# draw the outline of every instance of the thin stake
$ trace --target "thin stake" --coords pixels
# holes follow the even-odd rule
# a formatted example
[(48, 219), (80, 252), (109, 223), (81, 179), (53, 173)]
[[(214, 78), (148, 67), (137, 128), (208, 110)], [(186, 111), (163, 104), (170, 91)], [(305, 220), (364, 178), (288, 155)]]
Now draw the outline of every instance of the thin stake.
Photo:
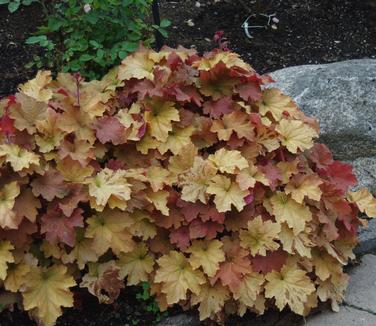
[[(153, 0), (152, 6), (152, 10), (154, 22), (154, 24), (160, 26), (161, 21), (160, 20), (159, 5), (158, 0)], [(161, 33), (157, 30), (156, 29), (155, 34), (157, 50), (159, 51), (163, 45), (163, 37)]]

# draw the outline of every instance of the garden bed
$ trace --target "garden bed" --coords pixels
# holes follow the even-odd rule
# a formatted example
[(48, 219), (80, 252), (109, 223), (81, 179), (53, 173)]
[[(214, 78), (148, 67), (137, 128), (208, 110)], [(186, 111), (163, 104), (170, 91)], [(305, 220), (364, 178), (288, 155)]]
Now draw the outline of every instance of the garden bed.
[[(275, 0), (268, 8), (261, 6), (260, 13), (275, 14), (279, 21), (276, 31), (272, 28), (251, 30), (254, 39), (248, 39), (241, 26), (245, 19), (258, 8), (253, 1), (242, 1), (249, 4), (249, 14), (245, 8), (236, 4), (237, 0), (226, 2), (222, 0), (216, 3), (212, 0), (161, 0), (161, 16), (171, 20), (170, 34), (166, 44), (173, 46), (181, 44), (187, 47), (194, 46), (201, 52), (213, 48), (211, 40), (216, 31), (223, 30), (230, 43), (230, 48), (239, 53), (260, 72), (267, 72), (293, 65), (323, 63), (376, 56), (376, 0), (357, 1), (353, 0), (307, 0), (303, 1), (291, 0)], [(26, 70), (24, 66), (38, 50), (24, 44), (24, 40), (33, 32), (43, 19), (39, 5), (35, 4), (29, 7), (23, 7), (13, 14), (9, 14), (5, 6), (0, 6), (0, 69), (2, 77), (0, 83), (0, 97), (15, 91), (19, 83), (24, 82), (36, 73), (32, 70)], [(261, 0), (262, 5), (271, 1)], [(253, 24), (251, 19), (248, 24)]]

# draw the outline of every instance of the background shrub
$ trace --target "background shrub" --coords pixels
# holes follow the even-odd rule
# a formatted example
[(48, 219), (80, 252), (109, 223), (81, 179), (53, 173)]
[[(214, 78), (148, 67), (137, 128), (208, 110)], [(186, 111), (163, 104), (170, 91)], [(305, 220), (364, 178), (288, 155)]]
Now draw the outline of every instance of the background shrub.
[(81, 71), (83, 76), (92, 79), (101, 77), (112, 67), (116, 65), (130, 53), (138, 48), (140, 41), (146, 46), (150, 46), (154, 41), (154, 33), (157, 29), (162, 35), (166, 36), (165, 28), (169, 26), (169, 21), (163, 19), (160, 26), (154, 25), (150, 17), (150, 8), (152, 0), (64, 0), (51, 3), (42, 2), (47, 15), (46, 25), (42, 26), (35, 35), (27, 39), (27, 44), (39, 44), (44, 50), (42, 55), (34, 57), (34, 62), (28, 66), (35, 65), (39, 68), (48, 67), (55, 71), (72, 72)]
[(335, 311), (343, 298), (348, 279), (342, 268), (353, 256), (352, 250), (357, 243), (357, 227), (364, 222), (358, 216), (360, 212), (376, 217), (376, 199), (365, 189), (347, 192), (357, 182), (350, 165), (334, 160), (327, 146), (313, 143), (318, 136), (318, 123), (303, 114), (292, 99), (275, 88), (264, 89), (272, 78), (259, 75), (235, 54), (227, 51), (215, 50), (200, 57), (194, 50), (165, 48), (160, 52), (142, 49), (124, 59), (121, 64), (99, 80), (87, 82), (78, 74), (60, 73), (54, 81), (49, 71), (40, 71), (35, 79), (21, 86), (18, 93), (1, 102), (0, 189), (0, 278), (6, 291), (18, 293), (26, 310), (44, 325), (52, 325), (62, 312), (61, 307), (73, 307), (73, 292), (86, 289), (103, 303), (114, 303), (124, 285), (146, 284), (162, 311), (177, 303), (186, 308), (198, 308), (202, 321), (209, 318), (222, 324), (228, 314), (243, 314), (249, 309), (259, 314), (274, 306), (281, 310), (287, 307), (297, 314), (305, 315), (321, 301), (330, 301)]

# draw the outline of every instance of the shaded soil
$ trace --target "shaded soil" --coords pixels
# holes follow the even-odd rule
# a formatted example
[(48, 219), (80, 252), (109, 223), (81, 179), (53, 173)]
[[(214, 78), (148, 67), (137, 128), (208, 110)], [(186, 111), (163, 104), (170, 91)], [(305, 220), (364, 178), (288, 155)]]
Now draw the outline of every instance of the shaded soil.
[[(161, 17), (170, 19), (172, 23), (166, 44), (173, 46), (181, 44), (187, 47), (193, 46), (201, 52), (212, 49), (215, 45), (210, 41), (217, 30), (224, 30), (231, 49), (239, 53), (260, 72), (268, 72), (288, 66), (303, 64), (324, 63), (359, 58), (376, 58), (376, 0), (257, 0), (262, 4), (258, 6), (256, 0), (174, 0), (160, 0)], [(24, 69), (24, 65), (30, 61), (39, 49), (24, 44), (25, 40), (43, 20), (43, 14), (38, 4), (34, 4), (28, 7), (21, 7), (15, 14), (10, 14), (5, 6), (0, 6), (0, 72), (2, 77), (0, 81), (0, 97), (14, 92), (19, 84), (32, 77), (36, 71)], [(248, 16), (261, 13), (275, 14), (279, 22), (275, 24), (278, 29), (268, 28), (249, 29), (253, 39), (247, 38), (242, 25)], [(264, 17), (249, 18), (249, 25), (265, 25), (268, 20)]]
[[(256, 70), (263, 73), (294, 65), (323, 63), (362, 58), (376, 58), (376, 0), (259, 0), (262, 6), (257, 6), (257, 1), (239, 0), (222, 0), (218, 2), (211, 0), (161, 0), (161, 6), (162, 16), (169, 19), (173, 22), (169, 38), (166, 43), (172, 46), (181, 44), (187, 47), (195, 46), (200, 52), (211, 49), (214, 45), (210, 41), (216, 31), (223, 30), (229, 42), (230, 49), (241, 54), (244, 59), (253, 65)], [(253, 39), (247, 38), (242, 25), (249, 15), (258, 13), (275, 14), (279, 21), (276, 25), (278, 29), (266, 28), (249, 29)], [(249, 25), (265, 25), (268, 20), (264, 17), (249, 18)]]
[(0, 97), (15, 91), (18, 85), (24, 82), (30, 78), (35, 74), (35, 70), (25, 69), (24, 65), (32, 60), (34, 54), (38, 52), (37, 48), (25, 44), (25, 40), (30, 36), (43, 21), (42, 10), (38, 4), (34, 4), (28, 7), (22, 6), (13, 14), (9, 13), (6, 6), (0, 5), (0, 77)]

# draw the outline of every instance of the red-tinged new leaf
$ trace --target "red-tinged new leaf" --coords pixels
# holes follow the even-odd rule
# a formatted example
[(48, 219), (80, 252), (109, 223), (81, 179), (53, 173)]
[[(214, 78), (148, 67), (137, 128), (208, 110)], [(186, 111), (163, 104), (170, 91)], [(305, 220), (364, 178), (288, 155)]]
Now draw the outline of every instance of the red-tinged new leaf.
[(246, 101), (258, 101), (262, 98), (262, 94), (260, 86), (258, 82), (255, 82), (251, 81), (244, 84), (238, 85), (236, 88), (241, 98)]
[(41, 233), (46, 235), (46, 240), (53, 244), (59, 242), (61, 242), (73, 247), (75, 243), (75, 227), (83, 227), (83, 215), (82, 217), (83, 210), (79, 208), (74, 210), (71, 216), (67, 217), (63, 214), (61, 210), (57, 208), (51, 208), (42, 216), (42, 220)]
[(106, 116), (97, 120), (95, 127), (96, 135), (99, 140), (102, 144), (109, 142), (113, 143), (114, 145), (118, 145), (126, 141), (125, 136), (125, 128), (120, 122), (117, 118), (113, 117)]
[(187, 226), (183, 226), (178, 229), (171, 232), (169, 237), (172, 244), (175, 244), (180, 250), (184, 250), (189, 247), (190, 243), (190, 238), (189, 229)]
[(204, 113), (209, 115), (213, 118), (218, 118), (225, 114), (231, 113), (234, 109), (234, 104), (230, 97), (224, 97), (216, 101), (209, 101), (204, 103), (203, 108)]
[(335, 161), (323, 169), (319, 170), (320, 175), (329, 179), (337, 188), (346, 193), (349, 187), (356, 185), (357, 180), (353, 172), (353, 169), (351, 165), (339, 161)]
[(333, 163), (333, 158), (332, 154), (327, 146), (323, 144), (316, 143), (308, 152), (307, 154), (310, 160), (314, 162), (319, 169), (324, 168), (329, 165)]
[(264, 274), (266, 274), (272, 271), (280, 271), (283, 266), (285, 265), (287, 257), (287, 253), (284, 251), (280, 249), (280, 250), (273, 251), (271, 252), (267, 252), (266, 256), (262, 256), (258, 255), (252, 258), (252, 269), (256, 272), (260, 272)]
[(52, 199), (56, 197), (59, 198), (63, 198), (68, 194), (69, 190), (67, 186), (64, 182), (64, 177), (59, 173), (52, 170), (47, 170), (43, 176), (39, 176), (31, 182), (32, 191), (35, 196), (41, 196), (48, 201), (52, 201)]

